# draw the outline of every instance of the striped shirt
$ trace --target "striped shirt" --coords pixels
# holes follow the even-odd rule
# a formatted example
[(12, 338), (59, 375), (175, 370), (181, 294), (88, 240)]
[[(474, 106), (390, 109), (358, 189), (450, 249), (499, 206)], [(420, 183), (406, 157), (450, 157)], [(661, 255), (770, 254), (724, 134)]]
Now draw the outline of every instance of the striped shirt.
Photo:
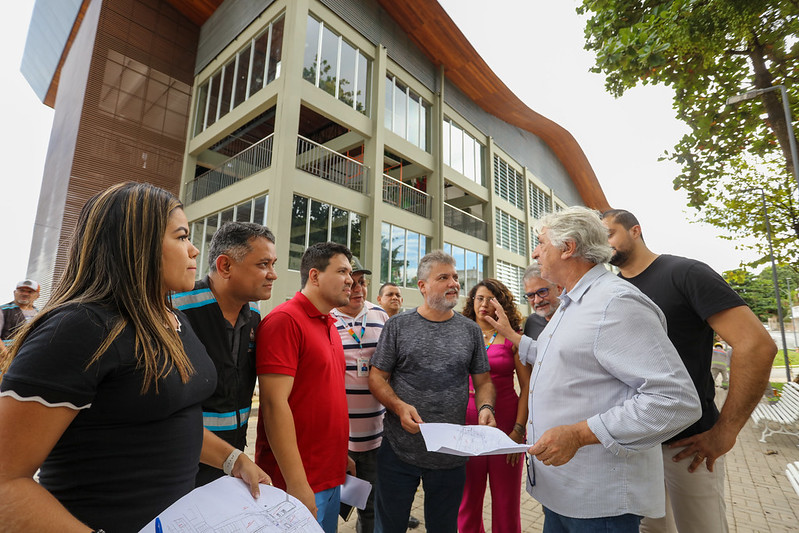
[(665, 318), (659, 308), (639, 290), (606, 270), (603, 265), (596, 265), (582, 277), (572, 289), (561, 296), (562, 303), (536, 341), (523, 337), (518, 351), (521, 361), (533, 365), (529, 399), (528, 442), (533, 443), (546, 431), (556, 426), (572, 424), (587, 420), (588, 426), (601, 443), (580, 448), (569, 462), (561, 466), (546, 466), (534, 457), (529, 463), (528, 492), (544, 506), (559, 514), (574, 518), (599, 518), (629, 513), (651, 517), (663, 517), (665, 502), (661, 443), (698, 419), (701, 413), (698, 397), (685, 367), (667, 335)]
[(368, 377), (372, 356), (388, 316), (381, 308), (369, 302), (365, 302), (365, 306), (356, 317), (351, 317), (334, 308), (330, 314), (336, 319), (336, 326), (341, 338), (344, 350), (346, 365), (345, 383), (349, 416), (349, 450), (356, 452), (368, 451), (379, 447), (382, 441), (384, 408), (374, 397), (369, 390)]

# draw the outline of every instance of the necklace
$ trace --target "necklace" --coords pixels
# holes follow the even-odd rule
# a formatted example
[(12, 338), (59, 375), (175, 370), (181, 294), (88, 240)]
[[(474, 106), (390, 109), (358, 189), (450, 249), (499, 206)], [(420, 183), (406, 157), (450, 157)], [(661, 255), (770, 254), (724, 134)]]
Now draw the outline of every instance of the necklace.
[(481, 330), (484, 338), (488, 338), (492, 333), (496, 333), (495, 329), (491, 328), (493, 329), (485, 330)]

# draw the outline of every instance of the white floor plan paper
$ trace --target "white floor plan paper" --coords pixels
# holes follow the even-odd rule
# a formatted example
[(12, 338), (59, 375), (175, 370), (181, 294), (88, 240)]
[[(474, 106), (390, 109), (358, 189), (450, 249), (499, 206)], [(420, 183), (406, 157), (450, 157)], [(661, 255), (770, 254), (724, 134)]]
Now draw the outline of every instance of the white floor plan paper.
[(471, 425), (463, 426), (454, 424), (436, 423), (426, 423), (419, 425), (428, 451), (464, 456), (498, 455), (524, 452), (530, 447), (526, 444), (518, 444), (502, 431), (497, 428), (486, 426)]
[[(297, 499), (274, 487), (262, 484), (260, 488), (261, 494), (258, 500), (254, 500), (249, 492), (249, 488), (239, 479), (226, 476), (194, 490), (173, 504), (159, 515), (164, 533), (201, 533), (213, 532), (236, 533), (265, 533), (269, 532), (290, 533), (321, 532), (323, 531), (307, 508)], [(155, 533), (155, 518), (139, 532), (139, 533)]]

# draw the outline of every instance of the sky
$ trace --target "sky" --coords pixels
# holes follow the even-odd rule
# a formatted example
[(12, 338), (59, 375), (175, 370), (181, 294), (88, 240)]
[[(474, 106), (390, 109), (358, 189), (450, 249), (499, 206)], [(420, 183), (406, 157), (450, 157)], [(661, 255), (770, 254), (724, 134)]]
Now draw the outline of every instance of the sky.
[[(504, 83), (532, 109), (566, 128), (583, 148), (612, 207), (629, 209), (639, 217), (648, 244), (653, 251), (693, 257), (705, 262), (721, 273), (753, 258), (735, 250), (732, 242), (719, 239), (720, 230), (707, 225), (687, 223), (692, 216), (682, 193), (673, 191), (671, 183), (678, 170), (675, 164), (657, 161), (660, 155), (675, 144), (687, 128), (673, 118), (671, 90), (661, 87), (639, 87), (616, 100), (605, 91), (603, 76), (588, 72), (593, 63), (593, 54), (584, 50), (583, 21), (575, 14), (576, 0), (494, 0), (487, 10), (485, 0), (439, 0), (473, 46)], [(8, 22), (0, 36), (0, 70), (3, 79), (4, 123), (0, 137), (6, 156), (0, 182), (0, 227), (4, 228), (2, 240), (3, 253), (0, 263), (0, 303), (10, 299), (15, 283), (25, 278), (44, 163), (54, 112), (39, 101), (19, 70), (34, 0), (18, 0), (7, 4), (4, 14)]]

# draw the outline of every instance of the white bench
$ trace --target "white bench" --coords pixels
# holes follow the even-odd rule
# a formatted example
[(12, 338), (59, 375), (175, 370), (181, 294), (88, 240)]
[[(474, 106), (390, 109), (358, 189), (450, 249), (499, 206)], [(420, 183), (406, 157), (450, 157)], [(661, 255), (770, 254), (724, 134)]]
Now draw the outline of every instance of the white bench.
[(796, 491), (797, 495), (799, 495), (799, 461), (788, 464), (785, 473), (794, 490)]
[[(756, 427), (764, 421), (764, 429), (759, 442), (765, 442), (765, 438), (776, 433), (791, 435), (799, 437), (799, 383), (788, 382), (784, 384), (780, 399), (772, 405), (759, 404), (750, 415)], [(772, 429), (773, 425), (777, 429)]]

